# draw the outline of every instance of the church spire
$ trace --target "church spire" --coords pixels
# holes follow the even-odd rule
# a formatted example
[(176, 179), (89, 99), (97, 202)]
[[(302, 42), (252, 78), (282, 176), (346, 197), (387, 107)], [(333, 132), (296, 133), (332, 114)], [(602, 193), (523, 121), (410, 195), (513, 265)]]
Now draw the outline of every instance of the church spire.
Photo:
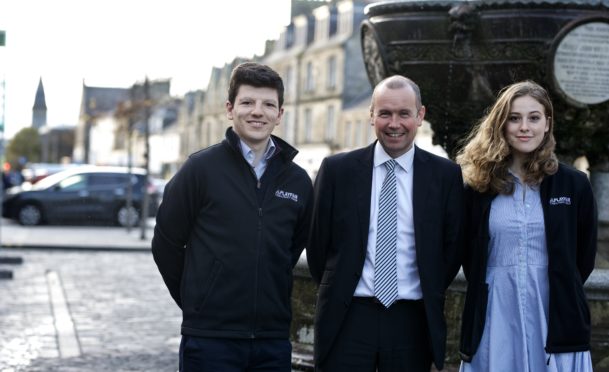
[(44, 90), (42, 79), (40, 78), (35, 98), (34, 107), (33, 105), (32, 127), (39, 129), (47, 124), (47, 109)]

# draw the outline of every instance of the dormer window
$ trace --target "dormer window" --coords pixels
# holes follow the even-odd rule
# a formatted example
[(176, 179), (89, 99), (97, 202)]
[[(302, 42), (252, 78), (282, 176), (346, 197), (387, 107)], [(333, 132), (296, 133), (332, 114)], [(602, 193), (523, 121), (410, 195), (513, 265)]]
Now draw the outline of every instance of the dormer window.
[(307, 37), (308, 27), (307, 16), (301, 16), (295, 17), (293, 21), (295, 29), (295, 46), (305, 46), (307, 43)]
[(351, 34), (353, 30), (354, 14), (354, 8), (352, 2), (345, 1), (338, 5), (338, 28), (337, 33), (342, 35)]
[(330, 32), (330, 11), (328, 6), (324, 6), (317, 8), (313, 11), (315, 18), (315, 42), (322, 42), (328, 40)]

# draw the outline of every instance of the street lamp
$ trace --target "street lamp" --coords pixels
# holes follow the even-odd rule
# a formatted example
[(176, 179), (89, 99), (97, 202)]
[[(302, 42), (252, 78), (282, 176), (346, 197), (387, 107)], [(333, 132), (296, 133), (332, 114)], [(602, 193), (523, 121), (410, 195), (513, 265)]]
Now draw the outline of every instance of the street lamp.
[[(129, 100), (119, 105), (117, 112), (117, 117), (121, 118), (126, 125), (127, 139), (127, 163), (129, 176), (131, 175), (132, 165), (132, 138), (133, 128), (136, 121), (143, 126), (144, 142), (144, 153), (143, 153), (145, 173), (144, 178), (143, 197), (141, 203), (139, 220), (141, 229), (140, 240), (146, 240), (147, 221), (150, 199), (148, 187), (150, 178), (149, 173), (149, 155), (150, 151), (149, 138), (149, 128), (150, 110), (153, 104), (153, 100), (151, 98), (149, 82), (147, 76), (142, 86), (136, 85), (130, 88)], [(132, 186), (129, 182), (127, 197), (127, 208), (130, 212), (133, 204)], [(131, 228), (131, 215), (128, 216), (129, 220), (127, 224), (127, 231), (130, 232)]]
[(149, 154), (150, 156), (149, 133), (150, 109), (151, 103), (149, 81), (147, 76), (144, 83), (144, 108), (145, 112), (144, 123), (144, 163), (145, 172), (144, 181), (143, 196), (140, 221), (141, 227), (140, 239), (145, 241), (146, 237), (147, 222), (149, 211), (149, 204), (150, 200), (149, 196), (148, 185), (150, 181), (149, 172)]

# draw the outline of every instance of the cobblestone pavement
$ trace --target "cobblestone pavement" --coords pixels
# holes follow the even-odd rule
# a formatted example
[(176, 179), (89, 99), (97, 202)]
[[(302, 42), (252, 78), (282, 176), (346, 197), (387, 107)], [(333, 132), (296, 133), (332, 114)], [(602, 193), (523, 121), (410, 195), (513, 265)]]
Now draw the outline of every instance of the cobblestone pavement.
[(180, 312), (168, 293), (149, 252), (116, 252), (1, 249), (0, 256), (18, 256), (23, 258), (23, 265), (1, 266), (13, 271), (14, 279), (0, 281), (0, 371), (176, 371), (178, 359)]

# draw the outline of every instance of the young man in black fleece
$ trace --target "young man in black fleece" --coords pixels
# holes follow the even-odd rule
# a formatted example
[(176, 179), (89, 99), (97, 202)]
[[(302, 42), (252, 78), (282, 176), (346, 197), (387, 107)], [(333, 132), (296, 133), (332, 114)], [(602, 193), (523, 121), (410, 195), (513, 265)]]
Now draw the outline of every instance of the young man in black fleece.
[(180, 352), (180, 371), (291, 371), (291, 345), (289, 339), (291, 310), (292, 270), (302, 252), (307, 238), (311, 209), (312, 182), (306, 172), (292, 161), (298, 151), (271, 133), (281, 120), (284, 89), (281, 77), (268, 66), (248, 62), (239, 65), (232, 72), (226, 105), (227, 118), (233, 122), (222, 142), (192, 154), (168, 184), (158, 214), (152, 245), (154, 259), (171, 295), (183, 312)]

